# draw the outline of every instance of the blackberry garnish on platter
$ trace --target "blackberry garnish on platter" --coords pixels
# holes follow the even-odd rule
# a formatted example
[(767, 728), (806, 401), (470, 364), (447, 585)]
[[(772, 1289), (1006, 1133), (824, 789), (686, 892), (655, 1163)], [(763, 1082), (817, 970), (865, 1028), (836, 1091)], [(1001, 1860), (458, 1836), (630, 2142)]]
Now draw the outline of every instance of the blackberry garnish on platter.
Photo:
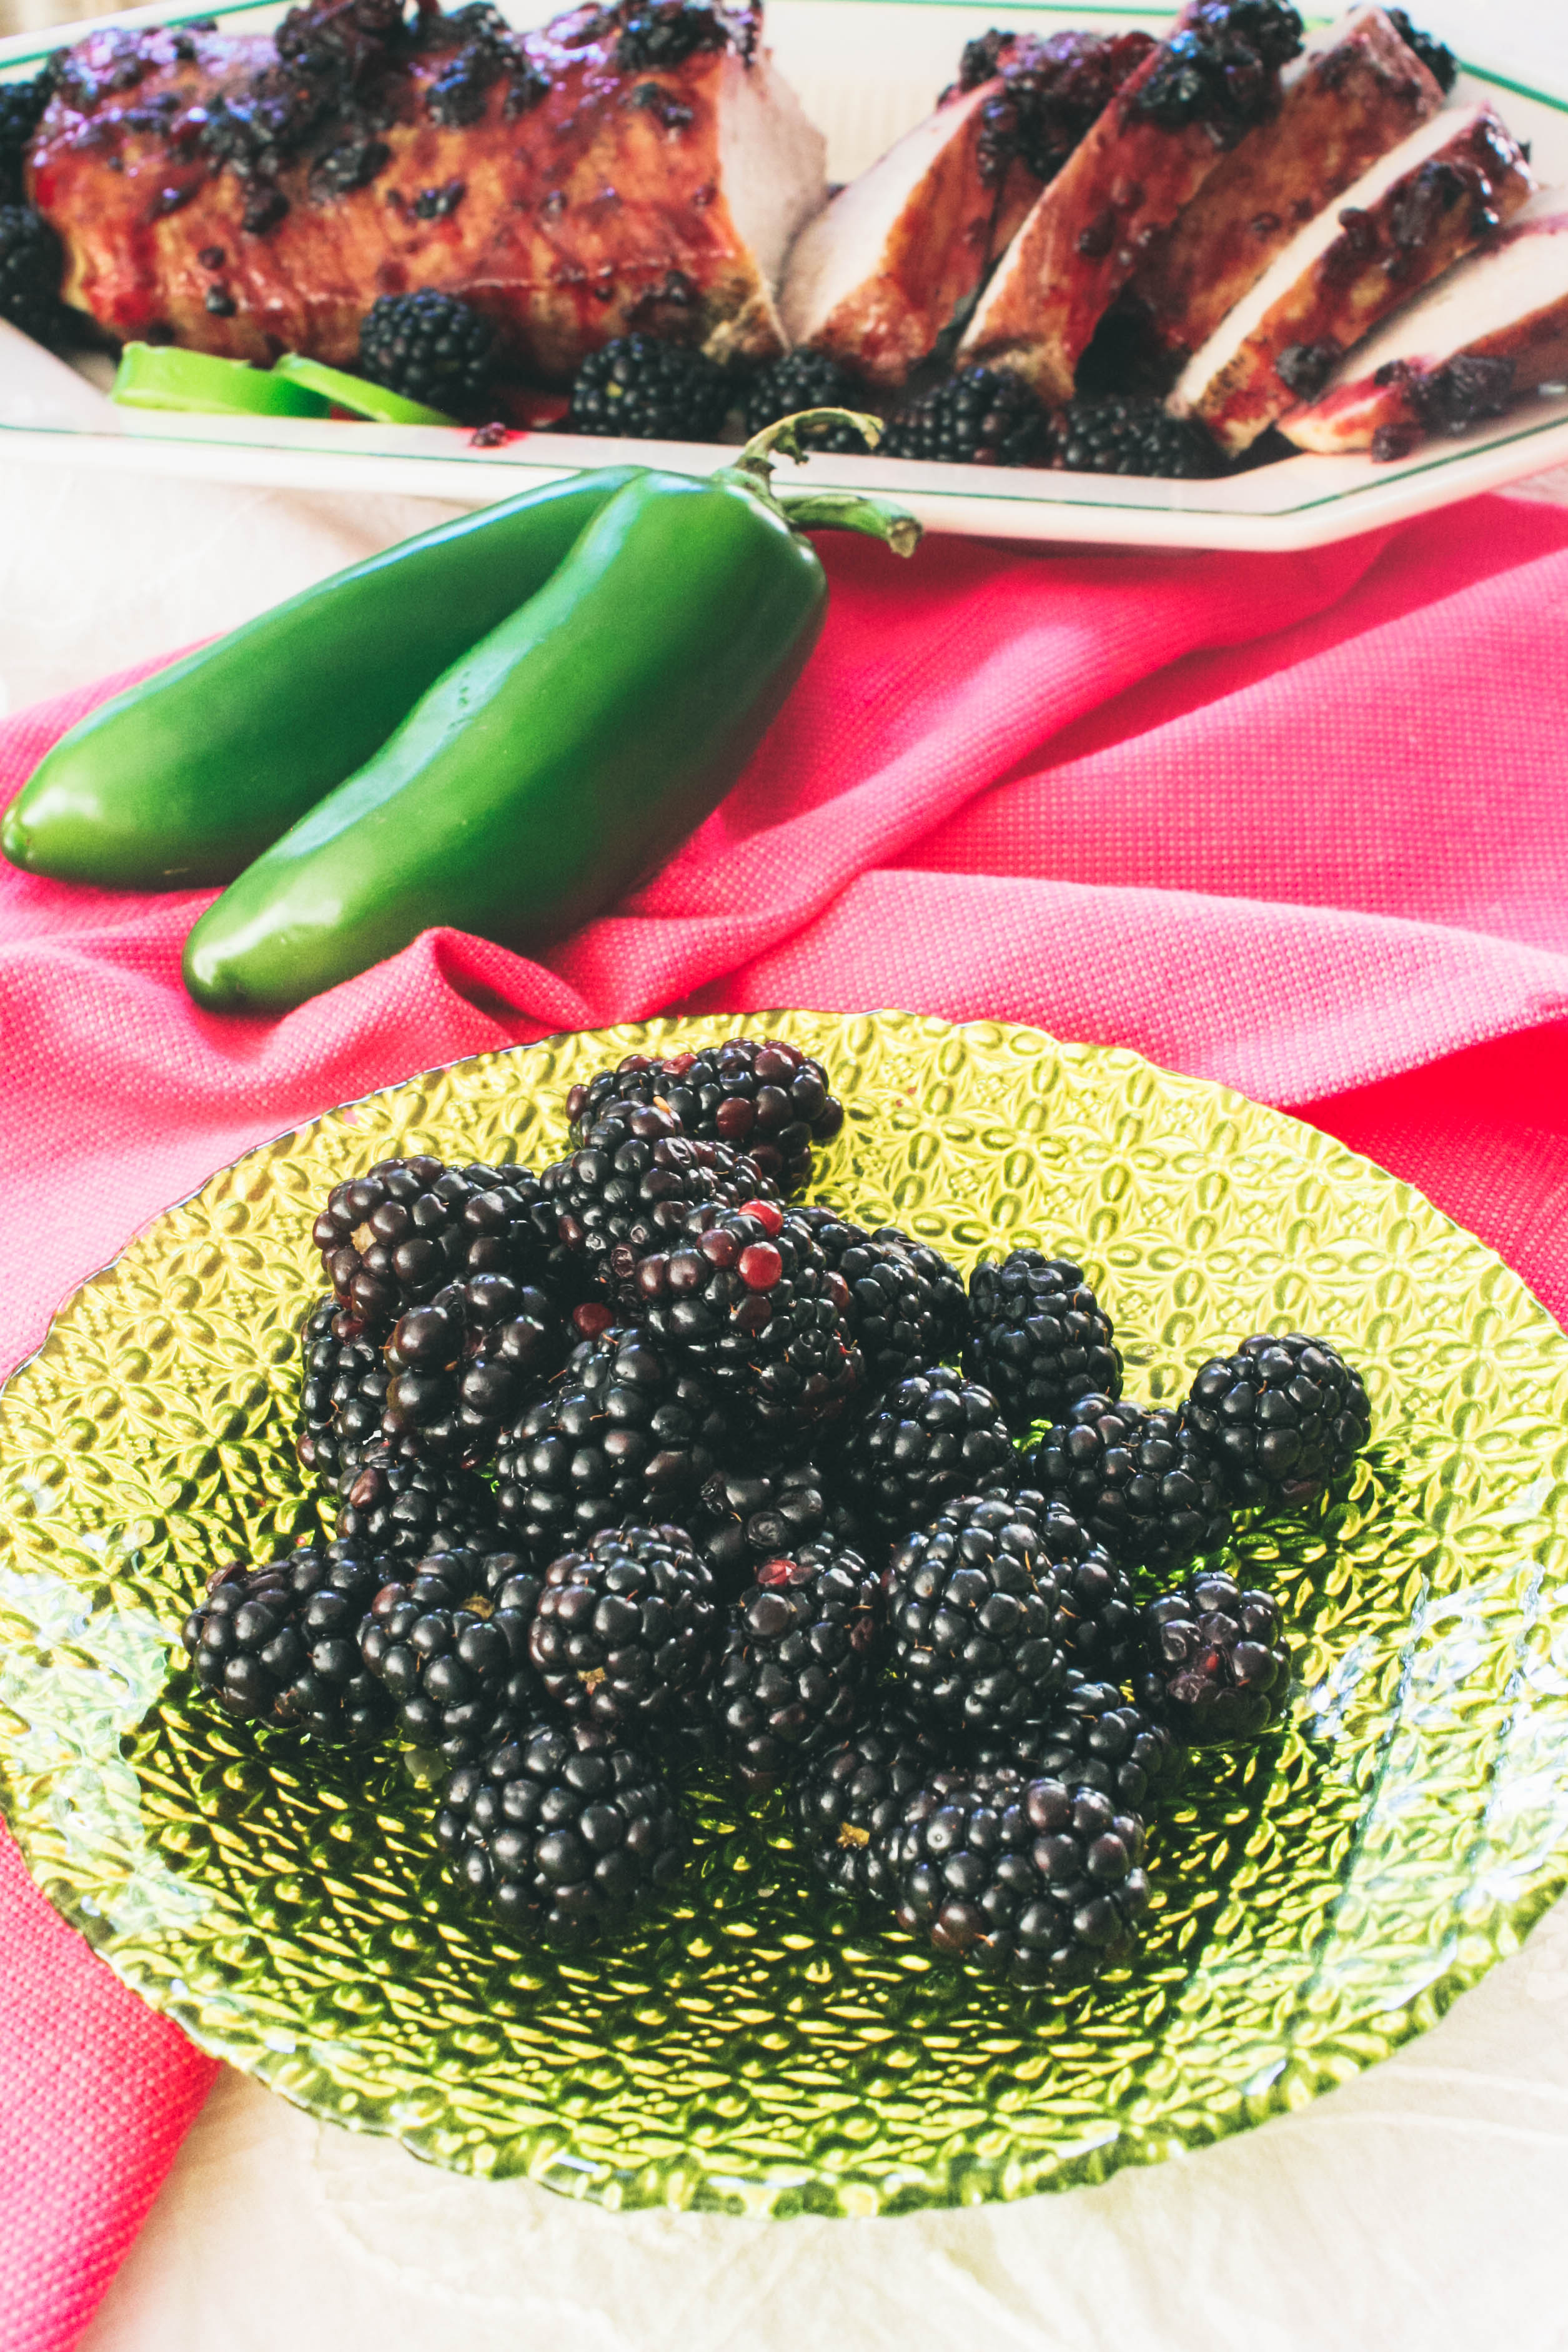
[(893, 1383), (845, 1436), (834, 1462), (834, 1473), (852, 1510), (879, 1528), (897, 1535), (929, 1520), (943, 1504), (960, 1496), (1016, 1484), (1022, 1466), (994, 1395), (949, 1368), (937, 1365)]
[(497, 370), (494, 323), (460, 298), (426, 287), (409, 293), (380, 296), (360, 326), (359, 369), (367, 378), (403, 396), (470, 422), (480, 417)]
[(1016, 1770), (1027, 1780), (1045, 1778), (1097, 1790), (1127, 1810), (1146, 1814), (1152, 1803), (1173, 1790), (1180, 1776), (1182, 1751), (1168, 1727), (1147, 1710), (1131, 1705), (1117, 1684), (1089, 1680), (1074, 1670), (1046, 1723), (1026, 1727), (1013, 1738), (973, 1743), (968, 1760), (976, 1770)]
[(1361, 1377), (1327, 1340), (1291, 1332), (1279, 1338), (1264, 1333), (1249, 1339), (1232, 1355), (1212, 1359), (1194, 1375), (1184, 1419), (1209, 1451), (1226, 1496), (1234, 1506), (1302, 1507), (1347, 1468), (1370, 1438), (1370, 1407)]
[(896, 1549), (888, 1574), (888, 1597), (892, 1669), (900, 1705), (921, 1726), (984, 1736), (1004, 1734), (1045, 1718), (1066, 1681), (1069, 1660), (1055, 1629), (1062, 1593), (1062, 1579), (1047, 1556), (1037, 1518), (1000, 1497), (966, 1496), (956, 1501)]
[(714, 1720), (723, 1747), (746, 1775), (762, 1780), (792, 1771), (799, 1760), (840, 1741), (854, 1728), (879, 1663), (883, 1612), (880, 1580), (858, 1553), (845, 1546), (819, 1542), (763, 1564), (754, 1581), (731, 1606), (712, 1680)]
[(1032, 467), (1048, 462), (1049, 438), (1046, 411), (1024, 382), (1007, 371), (975, 366), (954, 374), (910, 402), (890, 421), (878, 455), (929, 462)]
[(689, 1211), (711, 1202), (737, 1206), (755, 1195), (771, 1196), (771, 1187), (753, 1160), (721, 1142), (693, 1140), (664, 1103), (617, 1096), (581, 1108), (579, 1148), (544, 1171), (540, 1182), (555, 1217), (558, 1240), (591, 1280), (613, 1296), (629, 1296), (639, 1261), (680, 1239)]
[(924, 1932), (936, 1950), (1024, 1985), (1085, 1983), (1131, 1956), (1150, 1897), (1143, 1868), (1144, 1828), (1139, 1814), (1089, 1786), (1004, 1771), (969, 1774), (950, 1770), (935, 1774), (910, 1802), (889, 1846), (899, 1888), (898, 1921), (910, 1932)]
[(658, 1726), (674, 1713), (679, 1696), (696, 1688), (711, 1661), (721, 1624), (712, 1578), (680, 1528), (668, 1525), (601, 1530), (583, 1551), (564, 1553), (548, 1567), (529, 1636), (530, 1656), (550, 1702), (566, 1716), (624, 1732)]
[(1028, 1456), (1028, 1479), (1047, 1496), (1064, 1503), (1091, 1536), (1121, 1562), (1168, 1570), (1219, 1546), (1230, 1532), (1231, 1518), (1209, 1451), (1182, 1412), (1163, 1408), (1150, 1411), (1130, 1401), (1090, 1393), (1073, 1403)]
[(555, 1939), (578, 1939), (623, 1926), (676, 1880), (683, 1862), (687, 1836), (675, 1806), (654, 1761), (630, 1745), (611, 1744), (596, 1732), (552, 1721), (536, 1721), (475, 1763), (460, 1767), (448, 1782), (434, 1829), (458, 1885), (472, 1897), (487, 1901), (506, 1928)]
[(930, 1744), (892, 1717), (870, 1722), (846, 1740), (813, 1757), (791, 1790), (791, 1811), (796, 1834), (807, 1864), (815, 1874), (843, 1895), (892, 1901), (897, 1891), (889, 1846), (906, 1808), (936, 1762)]
[(1038, 1422), (1054, 1422), (1080, 1396), (1094, 1393), (1120, 1396), (1122, 1361), (1114, 1343), (1112, 1324), (1086, 1282), (1082, 1268), (1068, 1260), (1048, 1258), (1035, 1249), (1019, 1249), (999, 1262), (985, 1259), (974, 1267), (970, 1276), (971, 1328), (963, 1355), (965, 1372), (996, 1396), (1010, 1427), (1020, 1435)]
[(337, 1539), (407, 1562), (431, 1552), (489, 1545), (497, 1533), (495, 1498), (482, 1480), (470, 1471), (406, 1459), (384, 1441), (344, 1468), (339, 1482), (340, 1505), (334, 1532)]
[(736, 394), (727, 373), (700, 351), (640, 333), (613, 339), (583, 361), (573, 382), (568, 410), (560, 425), (567, 433), (647, 439), (715, 441)]
[(1111, 395), (1104, 398), (1073, 400), (1052, 419), (1053, 450), (1049, 463), (1065, 470), (1173, 479), (1207, 479), (1227, 471), (1225, 459), (1204, 427), (1193, 419), (1171, 415), (1158, 399)]
[(0, 318), (37, 341), (52, 347), (59, 341), (66, 316), (59, 296), (64, 255), (55, 230), (40, 214), (23, 204), (0, 204)]
[(477, 1551), (437, 1552), (415, 1564), (405, 1579), (384, 1582), (373, 1600), (358, 1643), (365, 1669), (381, 1684), (396, 1708), (399, 1728), (418, 1747), (438, 1751), (455, 1763), (469, 1759), (540, 1713), (541, 1684), (528, 1661), (529, 1634), (539, 1594), (539, 1581), (509, 1555), (510, 1573), (496, 1578), (490, 1557)]
[[(865, 390), (827, 353), (799, 348), (758, 373), (747, 389), (744, 410), (745, 429), (748, 438), (784, 418), (816, 408), (863, 410), (867, 404)], [(826, 422), (800, 428), (801, 446), (835, 454), (868, 454), (867, 437), (852, 424)]]
[(1226, 1576), (1205, 1573), (1193, 1578), (1183, 1588), (1149, 1603), (1143, 1612), (1144, 1661), (1135, 1683), (1140, 1704), (1169, 1723), (1179, 1738), (1195, 1745), (1251, 1739), (1281, 1719), (1288, 1702), (1291, 1652), (1283, 1637), (1279, 1605), (1265, 1592), (1241, 1590)]
[(823, 1065), (785, 1040), (739, 1036), (702, 1049), (658, 1060), (636, 1054), (570, 1091), (566, 1105), (575, 1143), (584, 1145), (597, 1118), (618, 1098), (667, 1110), (689, 1139), (743, 1151), (760, 1171), (768, 1191), (788, 1195), (804, 1188), (813, 1173), (812, 1145), (830, 1142), (842, 1129), (844, 1111)]
[(38, 126), (54, 89), (54, 75), (48, 67), (29, 79), (0, 82), (0, 208), (21, 207), (26, 204), (24, 172), (26, 151)]
[(364, 1744), (379, 1738), (392, 1723), (392, 1705), (362, 1664), (358, 1632), (384, 1574), (384, 1564), (344, 1546), (308, 1549), (256, 1567), (239, 1561), (219, 1570), (181, 1631), (200, 1686), (228, 1712), (310, 1732), (320, 1738)]

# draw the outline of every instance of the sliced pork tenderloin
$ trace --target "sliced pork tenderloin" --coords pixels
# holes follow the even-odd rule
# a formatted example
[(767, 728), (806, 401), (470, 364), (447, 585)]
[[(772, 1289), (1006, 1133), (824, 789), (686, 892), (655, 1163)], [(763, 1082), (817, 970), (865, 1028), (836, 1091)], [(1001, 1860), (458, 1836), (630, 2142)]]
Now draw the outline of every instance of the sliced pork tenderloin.
[(1380, 7), (1358, 7), (1314, 37), (1304, 54), (1283, 69), (1279, 115), (1252, 131), (1221, 161), (1179, 218), (1134, 274), (1129, 293), (1142, 304), (1154, 340), (1176, 362), (1198, 349), (1296, 234), (1442, 107), (1443, 90)]
[(1073, 394), (1077, 366), (1100, 321), (1153, 242), (1189, 204), (1224, 157), (1253, 127), (1279, 110), (1280, 68), (1300, 48), (1300, 18), (1276, 0), (1199, 0), (1125, 82), (1026, 217), (982, 298), (960, 347), (961, 362), (1006, 367), (1027, 382), (1049, 405), (1064, 404)]
[(1167, 404), (1173, 414), (1201, 418), (1227, 454), (1238, 455), (1290, 407), (1317, 397), (1338, 362), (1388, 315), (1520, 211), (1536, 189), (1523, 151), (1489, 106), (1441, 110), (1385, 157), (1291, 241), (1186, 365)]
[(1485, 416), (1499, 415), (1541, 384), (1568, 380), (1568, 190), (1549, 191), (1513, 224), (1489, 239), (1364, 342), (1335, 372), (1319, 400), (1281, 418), (1281, 429), (1300, 449), (1327, 454), (1366, 449), (1384, 460), (1408, 455), (1430, 435), (1462, 432)]

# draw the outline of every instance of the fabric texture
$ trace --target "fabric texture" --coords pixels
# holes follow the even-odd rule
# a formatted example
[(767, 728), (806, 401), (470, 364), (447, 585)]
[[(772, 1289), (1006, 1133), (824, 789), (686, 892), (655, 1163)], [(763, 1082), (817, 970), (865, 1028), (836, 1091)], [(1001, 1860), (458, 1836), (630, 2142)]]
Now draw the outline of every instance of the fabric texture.
[[(248, 1147), (336, 1103), (464, 1054), (668, 1009), (717, 1013), (786, 1003), (1028, 1020), (1065, 1036), (1120, 1044), (1297, 1111), (1411, 1181), (1500, 1249), (1556, 1312), (1568, 1308), (1568, 809), (1562, 781), (1568, 705), (1568, 516), (1498, 499), (1384, 536), (1297, 558), (1041, 554), (934, 541), (906, 571), (874, 546), (832, 542), (833, 614), (807, 674), (738, 789), (650, 886), (536, 961), (447, 930), (275, 1023), (199, 1013), (180, 987), (179, 950), (205, 894), (101, 894), (0, 873), (0, 994), (7, 1109), (0, 1154), (19, 1251), (0, 1304), (0, 1365), (36, 1346), (59, 1300), (144, 1222)], [(29, 2180), (26, 2211), (0, 2220), (0, 2345), (37, 2352), (69, 2345), (152, 2196), (211, 2072), (56, 1920), (0, 1845), (0, 2178)], [(9, 798), (47, 745), (115, 680), (25, 712), (0, 730), (0, 797)]]

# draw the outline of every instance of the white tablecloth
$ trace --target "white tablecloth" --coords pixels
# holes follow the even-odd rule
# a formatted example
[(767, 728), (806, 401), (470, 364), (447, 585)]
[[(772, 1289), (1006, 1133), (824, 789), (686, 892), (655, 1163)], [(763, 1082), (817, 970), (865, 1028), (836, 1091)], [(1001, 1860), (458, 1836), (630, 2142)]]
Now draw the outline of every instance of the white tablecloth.
[[(1422, 2041), (1309, 2108), (1191, 2158), (1058, 2198), (883, 2222), (755, 2224), (667, 2214), (611, 2216), (521, 2184), (482, 2185), (422, 2167), (393, 2145), (313, 2123), (240, 2076), (225, 2073), (83, 2344), (88, 2352), (891, 2352), (918, 2343), (1093, 2352), (1545, 2352), (1568, 2341), (1560, 2253), (1568, 2208), (1568, 1910), (1563, 1910)], [(222, 626), (439, 514), (406, 499), (339, 501), (24, 468), (0, 465), (0, 704), (11, 708)], [(1434, 0), (1415, 13), (1455, 39), (1480, 38), (1503, 69), (1568, 86), (1568, 0)], [(1534, 487), (1568, 500), (1568, 474)]]

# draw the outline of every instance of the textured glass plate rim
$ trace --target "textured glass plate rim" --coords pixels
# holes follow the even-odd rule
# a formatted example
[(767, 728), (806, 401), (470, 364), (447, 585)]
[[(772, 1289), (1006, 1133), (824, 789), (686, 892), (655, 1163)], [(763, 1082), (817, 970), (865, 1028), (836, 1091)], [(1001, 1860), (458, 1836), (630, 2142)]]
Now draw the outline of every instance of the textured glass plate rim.
[[(1431, 2027), (1501, 1958), (1510, 1956), (1568, 1886), (1568, 1840), (1531, 1870), (1513, 1874), (1514, 1900), (1497, 1910), (1489, 1929), (1468, 1929), (1460, 1951), (1392, 2006), (1372, 2001), (1321, 2052), (1282, 2038), (1188, 2147), (1176, 2137), (1100, 2139), (1020, 2189), (998, 2179), (994, 2166), (943, 2193), (902, 2187), (893, 2207), (858, 2202), (853, 2178), (831, 2183), (843, 2200), (808, 2208), (816, 2216), (892, 2218), (910, 2210), (988, 2202), (1096, 2184), (1126, 2167), (1154, 2165), (1289, 2113), (1366, 2070)], [(1417, 1188), (1300, 1120), (1214, 1081), (1167, 1069), (1128, 1048), (1060, 1040), (1034, 1025), (996, 1021), (963, 1024), (886, 1010), (856, 1016), (777, 1008), (711, 1016), (665, 1016), (591, 1032), (560, 1032), (528, 1044), (440, 1064), (336, 1105), (251, 1147), (138, 1228), (123, 1249), (67, 1296), (37, 1348), (0, 1380), (1, 1403), (42, 1355), (82, 1294), (114, 1272), (161, 1224), (233, 1173), (333, 1120), (444, 1076), (517, 1059), (569, 1041), (604, 1041), (607, 1055), (654, 1049), (672, 1037), (710, 1042), (745, 1027), (785, 1034), (791, 1021), (909, 1020), (931, 1037), (969, 1033), (1104, 1062), (1129, 1075), (1142, 1067), (1159, 1084), (1211, 1097), (1216, 1110), (1276, 1134), (1280, 1144), (1309, 1137), (1310, 1157), (1323, 1170), (1386, 1186), (1426, 1212), (1451, 1242), (1499, 1273), (1536, 1318), (1544, 1351), (1568, 1354), (1568, 1334), (1497, 1252), (1436, 1207)], [(45, 1883), (25, 1811), (15, 1802), (0, 1721), (0, 1813), (40, 1892), (139, 1998), (176, 2023), (199, 2048), (257, 2079), (318, 2120), (395, 2138), (416, 2158), (459, 2170), (424, 2137), (340, 2110), (330, 2067), (306, 2055), (310, 2040), (282, 2050), (272, 2041), (217, 2032), (174, 1986), (122, 1962), (102, 1915), (66, 1898), (58, 1874)], [(732, 2192), (669, 2198), (647, 2193), (646, 2173), (579, 2154), (564, 2129), (548, 2164), (529, 2169), (528, 2179), (560, 2194), (615, 2210), (645, 2210), (673, 2202), (759, 2218), (790, 2218), (802, 2173), (705, 2184)], [(1379, 2037), (1376, 2051), (1345, 2045), (1355, 2028)], [(1568, 1538), (1557, 1549), (1568, 1567)]]
[[(931, 530), (1063, 545), (1298, 552), (1411, 520), (1568, 462), (1568, 397), (1552, 397), (1474, 430), (1457, 445), (1426, 448), (1394, 464), (1305, 456), (1223, 486), (1175, 484), (1156, 496), (1117, 478), (1079, 478), (1069, 494), (1058, 475), (1025, 473), (976, 484), (972, 468), (813, 457), (795, 478), (812, 488), (879, 488), (901, 499)], [(113, 415), (112, 427), (0, 421), (0, 447), (33, 460), (281, 488), (427, 496), (473, 506), (555, 479), (577, 467), (651, 462), (701, 475), (730, 462), (733, 451), (718, 446), (529, 435), (518, 449), (476, 450), (452, 431), (358, 424), (184, 418), (138, 412)], [(0, 40), (0, 77), (92, 30), (182, 22), (201, 12), (223, 20), (276, 7), (279, 0), (239, 0), (206, 12), (160, 4)], [(1069, 5), (1071, 0), (1016, 0), (1013, 14), (1073, 19), (1100, 16), (1164, 21), (1170, 8)], [(1465, 60), (1471, 79), (1568, 116), (1568, 99)], [(991, 0), (847, 0), (851, 7), (991, 6)], [(1290, 496), (1259, 512), (1247, 502), (1286, 488)], [(1331, 467), (1336, 487), (1323, 489), (1314, 470)], [(846, 0), (808, 0), (829, 14)]]

